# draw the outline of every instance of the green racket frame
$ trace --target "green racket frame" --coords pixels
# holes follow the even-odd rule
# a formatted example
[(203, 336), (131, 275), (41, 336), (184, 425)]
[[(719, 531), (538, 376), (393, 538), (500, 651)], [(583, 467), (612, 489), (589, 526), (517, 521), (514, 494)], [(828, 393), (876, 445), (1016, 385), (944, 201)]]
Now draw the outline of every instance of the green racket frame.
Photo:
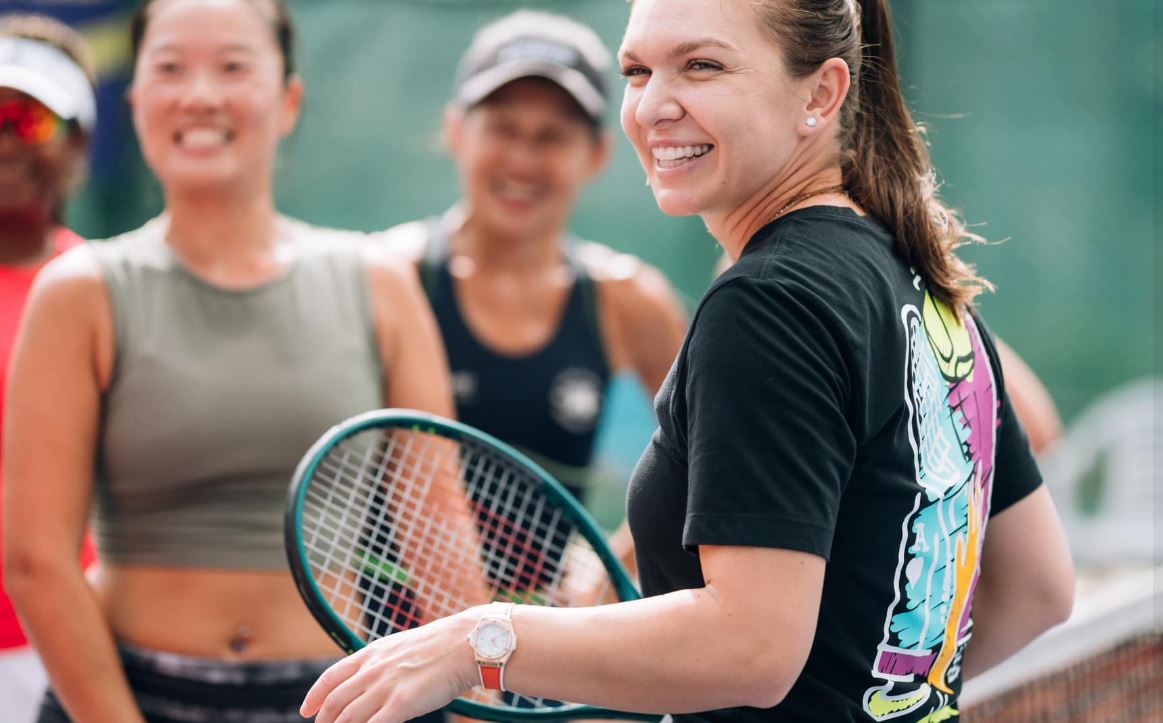
[[(300, 538), (303, 508), (309, 485), (319, 466), (333, 448), (348, 438), (369, 429), (397, 429), (431, 434), (458, 442), (468, 440), (487, 447), (531, 473), (543, 486), (547, 495), (575, 525), (576, 529), (590, 544), (608, 573), (614, 590), (621, 601), (639, 599), (640, 595), (629, 575), (608, 546), (601, 530), (581, 504), (540, 466), (519, 451), (486, 433), (456, 421), (409, 409), (381, 409), (355, 416), (333, 427), (314, 443), (297, 466), (288, 494), (284, 520), (284, 542), (292, 575), (303, 599), (318, 623), (345, 652), (353, 653), (367, 646), (330, 607), (311, 574), (306, 550)], [(582, 718), (596, 718), (658, 721), (659, 715), (615, 711), (581, 704), (527, 708), (491, 706), (458, 697), (449, 704), (449, 710), (468, 717), (496, 721), (525, 721)]]

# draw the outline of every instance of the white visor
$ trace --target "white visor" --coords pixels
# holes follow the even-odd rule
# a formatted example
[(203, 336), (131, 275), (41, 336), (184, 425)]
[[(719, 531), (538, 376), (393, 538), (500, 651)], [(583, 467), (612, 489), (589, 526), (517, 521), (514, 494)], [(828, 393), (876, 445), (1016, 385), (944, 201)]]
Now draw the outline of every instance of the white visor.
[(96, 118), (96, 101), (92, 87), (83, 69), (61, 50), (45, 42), (24, 38), (0, 37), (0, 87), (6, 87), (25, 93), (42, 103), (57, 115), (66, 120), (74, 120), (87, 132), (92, 131)]

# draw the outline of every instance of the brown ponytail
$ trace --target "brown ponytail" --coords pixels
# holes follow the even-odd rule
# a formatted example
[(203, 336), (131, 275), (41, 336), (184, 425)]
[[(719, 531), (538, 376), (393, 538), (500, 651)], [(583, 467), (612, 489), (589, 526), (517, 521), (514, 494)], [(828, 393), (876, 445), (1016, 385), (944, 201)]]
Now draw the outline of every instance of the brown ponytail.
[(828, 58), (839, 57), (849, 65), (853, 83), (840, 115), (843, 177), (849, 195), (893, 231), (899, 252), (924, 279), (930, 292), (940, 301), (953, 307), (971, 303), (976, 295), (993, 287), (954, 253), (964, 243), (982, 241), (981, 237), (969, 231), (959, 216), (936, 197), (937, 185), (923, 129), (914, 122), (904, 102), (897, 73), (888, 0), (769, 0), (758, 5), (763, 23), (784, 50), (786, 65), (794, 78), (811, 74)]

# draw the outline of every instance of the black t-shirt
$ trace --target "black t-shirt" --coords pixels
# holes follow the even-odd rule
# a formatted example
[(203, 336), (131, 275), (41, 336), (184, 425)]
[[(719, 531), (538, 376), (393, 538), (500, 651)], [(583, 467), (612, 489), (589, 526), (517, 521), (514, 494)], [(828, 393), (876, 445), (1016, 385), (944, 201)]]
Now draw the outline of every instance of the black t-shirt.
[(771, 710), (740, 708), (675, 719), (727, 721), (891, 721), (901, 723), (956, 717), (962, 652), (972, 629), (970, 611), (981, 540), (988, 519), (1033, 491), (1042, 480), (1005, 392), (992, 340), (977, 317), (953, 314), (925, 291), (924, 283), (893, 250), (892, 237), (875, 222), (840, 207), (813, 207), (791, 213), (759, 231), (736, 264), (713, 283), (696, 311), (683, 347), (655, 402), (660, 427), (638, 465), (629, 489), (628, 510), (645, 595), (704, 586), (697, 548), (701, 545), (738, 545), (806, 551), (828, 560), (816, 636), (805, 669), (783, 702)]

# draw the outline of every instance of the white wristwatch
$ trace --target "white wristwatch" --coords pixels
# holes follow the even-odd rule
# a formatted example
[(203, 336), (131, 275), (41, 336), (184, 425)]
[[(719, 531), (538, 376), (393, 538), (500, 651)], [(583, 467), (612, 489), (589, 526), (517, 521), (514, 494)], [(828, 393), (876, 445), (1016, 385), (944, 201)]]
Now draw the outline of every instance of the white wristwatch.
[(468, 637), (468, 641), (474, 652), (482, 685), (485, 689), (504, 691), (504, 667), (517, 647), (517, 637), (513, 626), (511, 617), (514, 604), (493, 602), (483, 614)]

